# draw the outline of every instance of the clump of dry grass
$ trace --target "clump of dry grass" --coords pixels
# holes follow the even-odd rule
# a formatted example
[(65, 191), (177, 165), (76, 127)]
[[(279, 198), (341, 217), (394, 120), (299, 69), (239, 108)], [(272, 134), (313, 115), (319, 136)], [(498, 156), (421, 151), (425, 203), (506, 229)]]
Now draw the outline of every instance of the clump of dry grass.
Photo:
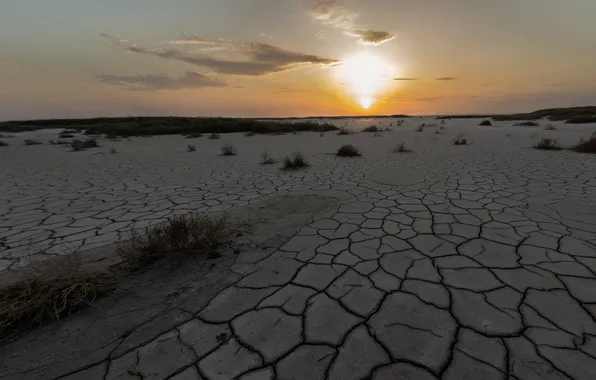
[(252, 137), (256, 135), (256, 133), (252, 131), (247, 131), (249, 132), (245, 132), (244, 135), (244, 136), (248, 137)]
[(290, 156), (285, 156), (283, 160), (283, 165), (282, 170), (295, 170), (303, 168), (309, 167), (310, 165), (302, 153), (297, 152)]
[(273, 164), (277, 162), (269, 152), (265, 151), (261, 154), (261, 164), (264, 165), (268, 165)]
[(380, 130), (376, 125), (372, 125), (363, 129), (363, 132), (379, 132)]
[(221, 155), (224, 156), (233, 156), (237, 155), (237, 149), (233, 146), (229, 144), (223, 144), (221, 148)]
[(341, 128), (337, 134), (338, 135), (348, 135), (352, 134), (351, 132), (344, 128)]
[(550, 124), (548, 124), (544, 129), (549, 131), (556, 130), (556, 127), (554, 125)]
[(118, 246), (117, 253), (122, 259), (125, 266), (131, 269), (136, 269), (145, 267), (165, 258), (175, 261), (187, 255), (202, 256), (206, 255), (215, 256), (220, 254), (222, 250), (232, 245), (232, 238), (241, 233), (249, 232), (251, 226), (245, 222), (233, 224), (227, 215), (216, 216), (203, 213), (192, 213), (185, 215), (175, 216), (160, 224), (148, 227), (143, 231), (131, 230), (127, 240)]
[(38, 145), (42, 145), (42, 143), (40, 141), (32, 139), (27, 139), (24, 141), (24, 145), (29, 146)]
[(196, 150), (196, 146), (192, 144), (189, 144), (187, 147), (187, 152), (195, 152)]
[(217, 133), (213, 133), (207, 138), (212, 139), (220, 139), (220, 135)]
[(111, 154), (116, 154), (117, 152), (115, 148), (111, 148), (110, 151)]
[(586, 153), (596, 153), (596, 132), (594, 133), (593, 133), (589, 139), (587, 139), (581, 138), (578, 144), (572, 148), (575, 152)]
[(532, 127), (539, 126), (539, 123), (538, 123), (534, 121), (526, 121), (522, 122), (514, 124), (514, 126), (527, 126)]
[(362, 156), (361, 152), (354, 146), (350, 144), (348, 144), (340, 147), (337, 152), (337, 156), (344, 157), (355, 157)]
[(89, 273), (81, 270), (81, 259), (79, 253), (75, 252), (48, 261), (40, 264), (36, 273), (22, 280), (7, 286), (0, 287), (0, 336), (12, 335), (41, 325), (50, 320), (58, 320), (91, 304), (97, 297), (110, 291), (112, 287), (106, 276), (96, 273)]
[(425, 127), (425, 124), (421, 124), (417, 126), (416, 131), (417, 132), (423, 132)]
[(81, 151), (87, 148), (94, 148), (99, 147), (99, 145), (95, 139), (90, 138), (83, 141), (77, 139), (73, 140), (70, 144), (72, 149), (72, 151)]
[(562, 148), (556, 139), (546, 138), (542, 138), (534, 147), (535, 149), (544, 150), (562, 150)]
[(202, 137), (202, 134), (200, 133), (192, 133), (185, 136), (186, 139), (191, 139), (198, 138)]
[(490, 120), (486, 120), (482, 121), (479, 125), (480, 126), (492, 126), (492, 124)]
[(393, 151), (396, 153), (407, 153), (412, 151), (406, 147), (405, 143), (401, 142), (403, 143), (400, 143), (395, 147)]
[(453, 140), (453, 144), (456, 145), (467, 145), (470, 143), (468, 139), (462, 134), (460, 134)]
[(0, 147), (4, 147), (9, 146), (9, 144), (5, 142), (0, 140)]

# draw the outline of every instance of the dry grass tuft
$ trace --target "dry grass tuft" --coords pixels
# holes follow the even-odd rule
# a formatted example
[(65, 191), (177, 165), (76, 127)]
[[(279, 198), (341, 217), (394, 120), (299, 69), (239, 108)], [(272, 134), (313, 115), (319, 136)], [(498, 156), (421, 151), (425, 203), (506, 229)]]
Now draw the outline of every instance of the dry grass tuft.
[(351, 132), (344, 128), (341, 128), (337, 134), (338, 135), (348, 135), (352, 134)]
[(466, 137), (462, 134), (460, 134), (453, 140), (453, 144), (456, 145), (467, 145), (470, 143)]
[(196, 150), (196, 146), (192, 144), (189, 144), (187, 147), (187, 152), (195, 152)]
[(198, 138), (202, 137), (202, 134), (200, 133), (190, 133), (192, 134), (188, 134), (184, 137), (187, 139), (191, 139)]
[(256, 135), (256, 133), (252, 131), (247, 131), (249, 132), (244, 133), (244, 136), (248, 137), (252, 137)]
[(575, 152), (586, 153), (596, 153), (596, 132), (594, 132), (590, 138), (586, 140), (586, 139), (582, 138), (577, 145), (572, 148)]
[(221, 148), (221, 155), (224, 156), (233, 156), (237, 155), (237, 149), (233, 146), (229, 144), (223, 144)]
[(78, 253), (74, 252), (40, 264), (36, 274), (30, 277), (7, 286), (0, 287), (0, 336), (9, 336), (41, 325), (50, 320), (58, 320), (90, 305), (97, 297), (110, 291), (112, 286), (105, 276), (95, 273), (88, 273), (81, 270), (81, 259)]
[(9, 146), (9, 144), (5, 142), (0, 140), (0, 147), (4, 147)]
[(264, 165), (268, 165), (273, 164), (277, 162), (269, 152), (265, 151), (261, 154), (261, 164)]
[(376, 125), (372, 125), (363, 129), (363, 132), (379, 132), (380, 130)]
[(40, 141), (32, 139), (27, 139), (24, 141), (24, 145), (29, 146), (38, 145), (42, 145), (42, 143)]
[(83, 141), (77, 139), (73, 140), (70, 144), (72, 149), (72, 151), (81, 151), (87, 148), (94, 148), (99, 147), (99, 145), (95, 139), (90, 138)]
[(110, 150), (110, 154), (116, 154), (117, 152), (115, 148), (111, 148)]
[(186, 256), (218, 256), (222, 250), (232, 246), (234, 237), (244, 233), (250, 232), (250, 225), (246, 222), (233, 224), (227, 215), (216, 216), (198, 212), (185, 215), (171, 217), (163, 223), (145, 228), (142, 232), (134, 229), (130, 231), (127, 241), (121, 243), (117, 250), (117, 254), (122, 258), (124, 266), (130, 269), (139, 269), (155, 263), (160, 260), (169, 259), (172, 263)]
[(554, 125), (550, 124), (548, 124), (544, 129), (544, 130), (553, 131), (551, 130), (556, 130), (556, 127)]
[(393, 151), (396, 153), (407, 153), (412, 151), (406, 147), (405, 143), (401, 142), (403, 143), (400, 143), (395, 147)]
[(482, 121), (479, 125), (480, 126), (492, 126), (492, 124), (490, 120), (486, 120)]
[(525, 126), (534, 127), (539, 126), (539, 123), (538, 123), (534, 121), (526, 121), (522, 122), (514, 124), (514, 126)]
[(303, 168), (309, 167), (310, 165), (302, 153), (297, 152), (290, 156), (285, 156), (283, 160), (283, 165), (282, 170), (295, 170)]
[(561, 150), (563, 149), (560, 145), (556, 139), (546, 138), (542, 138), (534, 147), (535, 149), (544, 150)]
[(212, 139), (220, 139), (220, 135), (217, 133), (213, 133), (207, 138)]
[(421, 124), (417, 126), (416, 131), (417, 132), (423, 132), (425, 127), (425, 124)]
[(355, 157), (362, 156), (361, 152), (354, 146), (350, 144), (348, 144), (340, 147), (337, 152), (337, 156), (344, 157)]

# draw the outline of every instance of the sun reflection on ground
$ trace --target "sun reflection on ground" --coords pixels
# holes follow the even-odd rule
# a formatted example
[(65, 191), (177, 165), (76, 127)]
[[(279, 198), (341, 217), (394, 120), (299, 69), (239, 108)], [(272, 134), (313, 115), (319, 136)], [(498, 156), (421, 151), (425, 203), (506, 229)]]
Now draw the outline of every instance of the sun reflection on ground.
[(342, 65), (338, 66), (337, 71), (340, 80), (346, 83), (352, 96), (357, 99), (358, 103), (362, 108), (367, 109), (371, 107), (377, 101), (379, 96), (390, 86), (394, 73), (394, 68), (377, 56), (367, 51), (362, 51), (344, 60)]

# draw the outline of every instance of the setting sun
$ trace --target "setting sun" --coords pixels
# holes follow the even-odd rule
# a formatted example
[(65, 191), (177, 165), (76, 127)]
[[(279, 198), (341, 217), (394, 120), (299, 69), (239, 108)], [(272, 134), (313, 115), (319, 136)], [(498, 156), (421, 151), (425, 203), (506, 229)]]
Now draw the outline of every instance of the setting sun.
[(389, 87), (393, 74), (394, 68), (377, 56), (367, 51), (363, 51), (345, 59), (342, 65), (338, 67), (338, 75), (340, 80), (346, 83), (351, 94), (362, 108), (367, 109), (371, 107), (377, 100), (380, 95)]

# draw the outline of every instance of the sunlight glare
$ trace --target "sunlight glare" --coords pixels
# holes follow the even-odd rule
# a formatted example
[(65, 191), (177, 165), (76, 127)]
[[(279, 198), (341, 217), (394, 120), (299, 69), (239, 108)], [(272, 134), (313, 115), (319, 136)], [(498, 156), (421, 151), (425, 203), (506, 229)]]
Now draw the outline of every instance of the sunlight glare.
[(369, 108), (378, 100), (378, 96), (390, 85), (393, 74), (393, 68), (388, 64), (377, 56), (367, 51), (363, 51), (344, 60), (342, 65), (338, 67), (338, 71), (339, 79), (347, 84), (352, 95), (357, 99), (360, 106), (365, 109)]

